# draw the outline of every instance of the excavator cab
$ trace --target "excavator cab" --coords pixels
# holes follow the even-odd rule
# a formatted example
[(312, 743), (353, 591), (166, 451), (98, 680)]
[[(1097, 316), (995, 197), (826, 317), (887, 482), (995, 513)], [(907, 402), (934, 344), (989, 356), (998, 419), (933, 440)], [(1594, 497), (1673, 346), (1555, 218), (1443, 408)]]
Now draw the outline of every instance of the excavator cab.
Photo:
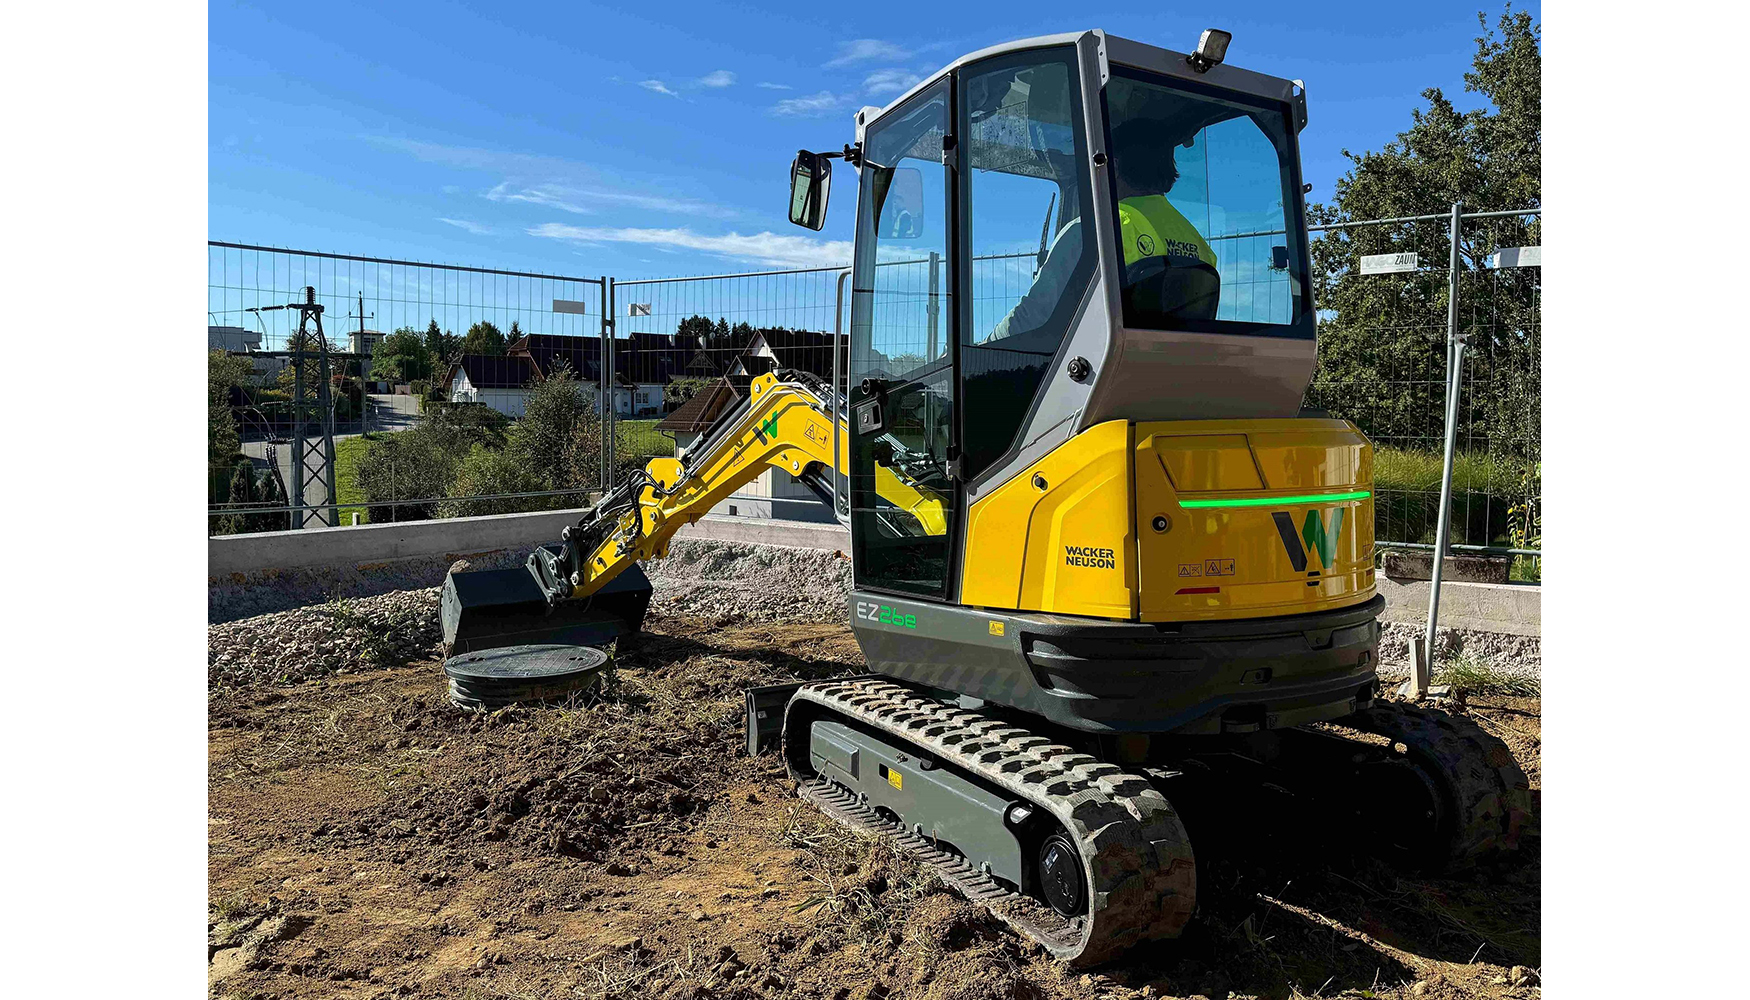
[[(847, 387), (848, 502), (858, 607), (900, 610), (919, 627), (899, 637), (860, 617), (858, 635), (877, 670), (1046, 714), (1080, 728), (1219, 728), (1233, 691), (1213, 677), (1194, 707), (1110, 697), (1052, 666), (1027, 670), (1025, 648), (981, 655), (960, 647), (938, 668), (928, 650), (1029, 633), (1008, 615), (1060, 615), (1148, 625), (1326, 616), (1346, 640), (1335, 655), (1294, 657), (1271, 668), (1278, 685), (1323, 684), (1326, 704), (1295, 715), (1351, 711), (1373, 673), (1371, 446), (1350, 423), (1299, 417), (1316, 347), (1297, 135), (1308, 119), (1300, 84), (1232, 67), (1209, 39), (1188, 55), (1091, 31), (1009, 43), (962, 57), (884, 108), (863, 108), (844, 153), (798, 155), (792, 200), (822, 225), (832, 157), (858, 168)], [(896, 530), (889, 481), (930, 482), (941, 531)], [(1199, 686), (1151, 679), (1174, 700)], [(966, 671), (967, 656), (992, 662), (990, 671)]]

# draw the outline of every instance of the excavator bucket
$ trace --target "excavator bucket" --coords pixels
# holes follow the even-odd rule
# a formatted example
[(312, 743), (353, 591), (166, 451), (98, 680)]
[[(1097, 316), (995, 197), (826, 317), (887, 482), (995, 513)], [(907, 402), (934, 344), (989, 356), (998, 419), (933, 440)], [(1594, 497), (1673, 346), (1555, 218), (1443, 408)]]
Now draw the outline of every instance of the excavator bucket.
[(445, 646), (450, 655), (513, 645), (543, 644), (598, 645), (617, 640), (620, 649), (626, 649), (639, 633), (653, 589), (649, 579), (639, 567), (631, 565), (588, 599), (559, 602), (551, 607), (528, 567), (449, 573), (441, 596), (441, 621)]

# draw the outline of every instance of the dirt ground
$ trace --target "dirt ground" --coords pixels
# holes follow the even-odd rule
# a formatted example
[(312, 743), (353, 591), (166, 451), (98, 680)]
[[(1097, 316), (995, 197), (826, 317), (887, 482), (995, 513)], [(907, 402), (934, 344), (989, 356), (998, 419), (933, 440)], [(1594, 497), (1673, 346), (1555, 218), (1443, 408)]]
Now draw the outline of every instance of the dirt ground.
[[(652, 617), (645, 647), (622, 655), (613, 687), (591, 704), (473, 714), (449, 707), (439, 665), (431, 662), (281, 683), (216, 687), (209, 702), (210, 979), (213, 997), (505, 997), (806, 997), (827, 1000), (1103, 997), (1536, 997), (1540, 950), (1540, 845), (1534, 836), (1510, 862), (1457, 879), (1412, 878), (1364, 856), (1308, 861), (1267, 854), (1200, 862), (1199, 915), (1184, 938), (1088, 973), (1069, 972), (876, 842), (841, 831), (796, 798), (775, 755), (746, 756), (740, 690), (748, 684), (861, 672), (861, 658), (847, 627), (833, 624), (728, 624), (669, 614)], [(1511, 746), (1538, 790), (1541, 704), (1533, 698), (1471, 698), (1470, 714)]]

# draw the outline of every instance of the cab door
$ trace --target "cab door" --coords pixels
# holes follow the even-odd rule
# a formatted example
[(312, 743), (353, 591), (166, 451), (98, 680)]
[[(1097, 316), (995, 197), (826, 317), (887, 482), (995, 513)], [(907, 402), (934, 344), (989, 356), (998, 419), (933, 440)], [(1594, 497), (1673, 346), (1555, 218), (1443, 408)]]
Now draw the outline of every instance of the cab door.
[(940, 600), (951, 596), (959, 485), (949, 472), (957, 451), (953, 358), (958, 326), (953, 283), (953, 176), (943, 154), (950, 128), (950, 80), (944, 79), (864, 130), (854, 268), (850, 357), (851, 526), (857, 587)]

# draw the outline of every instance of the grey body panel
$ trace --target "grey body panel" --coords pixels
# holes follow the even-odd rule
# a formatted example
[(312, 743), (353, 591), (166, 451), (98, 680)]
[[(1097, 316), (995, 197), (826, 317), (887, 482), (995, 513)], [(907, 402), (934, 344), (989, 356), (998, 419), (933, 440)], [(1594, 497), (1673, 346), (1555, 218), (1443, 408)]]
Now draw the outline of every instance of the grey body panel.
[[(859, 590), (852, 592), (853, 628), (871, 670), (906, 682), (1017, 709), (1080, 732), (1202, 735), (1291, 726), (1341, 717), (1367, 705), (1375, 688), (1381, 598), (1334, 611), (1267, 618), (1157, 625), (1055, 615), (989, 611), (913, 600)], [(882, 608), (915, 618), (915, 628), (880, 621)]]
[(989, 872), (1015, 886), (1023, 885), (1025, 864), (1020, 843), (1003, 819), (1013, 800), (917, 755), (915, 748), (900, 748), (840, 721), (817, 720), (810, 724), (809, 754), (817, 772), (859, 794), (872, 807), (889, 810), (925, 838), (951, 846), (964, 856), (989, 865)]

